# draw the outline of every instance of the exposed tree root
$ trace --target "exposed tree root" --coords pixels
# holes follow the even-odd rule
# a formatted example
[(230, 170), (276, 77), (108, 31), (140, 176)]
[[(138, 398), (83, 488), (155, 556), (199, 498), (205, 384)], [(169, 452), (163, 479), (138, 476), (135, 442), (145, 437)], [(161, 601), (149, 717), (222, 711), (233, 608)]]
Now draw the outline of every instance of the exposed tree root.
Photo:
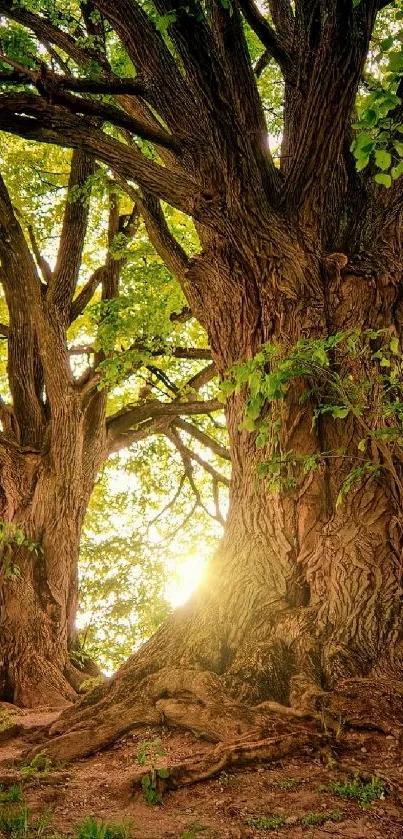
[[(165, 778), (161, 778), (157, 775), (155, 780), (157, 791), (162, 792), (168, 789), (174, 789), (206, 780), (228, 768), (244, 766), (252, 764), (277, 762), (296, 753), (320, 748), (328, 740), (327, 735), (306, 733), (246, 742), (242, 740), (231, 744), (220, 744), (197, 760), (190, 760), (168, 768), (169, 776)], [(133, 780), (135, 785), (140, 784), (144, 773)]]
[[(48, 729), (29, 736), (30, 743), (36, 743), (24, 757), (28, 762), (43, 748), (52, 760), (73, 760), (107, 747), (131, 730), (144, 725), (164, 725), (188, 730), (209, 741), (234, 747), (236, 752), (240, 737), (246, 738), (247, 743), (265, 742), (268, 737), (289, 735), (291, 723), (295, 732), (292, 739), (298, 749), (299, 738), (306, 735), (307, 724), (312, 731), (312, 738), (332, 733), (336, 737), (350, 728), (377, 730), (400, 738), (403, 727), (403, 683), (384, 678), (376, 680), (360, 678), (346, 680), (340, 683), (337, 692), (325, 692), (319, 688), (310, 692), (309, 707), (292, 708), (269, 700), (254, 706), (238, 702), (225, 691), (222, 676), (205, 670), (165, 667), (156, 672), (147, 674), (139, 668), (135, 670), (126, 665), (108, 684), (99, 686), (62, 714)], [(213, 756), (219, 763), (220, 757)]]

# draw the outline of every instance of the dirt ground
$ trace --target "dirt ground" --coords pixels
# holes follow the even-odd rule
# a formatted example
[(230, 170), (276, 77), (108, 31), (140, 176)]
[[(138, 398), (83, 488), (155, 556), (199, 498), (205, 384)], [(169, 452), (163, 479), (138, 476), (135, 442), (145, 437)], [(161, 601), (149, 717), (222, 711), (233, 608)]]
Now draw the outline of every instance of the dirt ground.
[[(36, 726), (49, 724), (58, 715), (45, 711), (25, 714), (17, 719), (23, 729), (11, 737), (0, 731), (0, 789), (7, 790), (14, 784), (21, 784), (26, 804), (33, 815), (47, 813), (51, 830), (58, 834), (73, 835), (77, 825), (87, 816), (114, 823), (125, 824), (132, 839), (247, 839), (270, 836), (286, 839), (390, 839), (403, 839), (403, 756), (401, 748), (395, 737), (366, 732), (352, 734), (347, 750), (335, 758), (334, 751), (312, 752), (272, 765), (263, 765), (221, 773), (218, 777), (164, 794), (162, 803), (153, 805), (146, 802), (138, 779), (149, 769), (175, 764), (204, 753), (213, 746), (188, 733), (160, 728), (138, 728), (109, 749), (69, 765), (53, 767), (40, 771), (27, 769), (21, 757)], [(384, 786), (382, 797), (364, 808), (355, 800), (337, 796), (330, 785), (353, 778), (355, 770), (376, 776)], [(0, 821), (2, 808), (11, 806), (0, 802)], [(285, 822), (277, 828), (275, 818)]]

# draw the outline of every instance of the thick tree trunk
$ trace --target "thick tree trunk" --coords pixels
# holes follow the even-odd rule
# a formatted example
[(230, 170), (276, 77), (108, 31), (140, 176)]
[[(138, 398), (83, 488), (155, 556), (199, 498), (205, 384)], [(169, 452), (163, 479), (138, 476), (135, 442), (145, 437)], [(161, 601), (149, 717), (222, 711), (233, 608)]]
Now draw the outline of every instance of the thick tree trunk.
[(75, 621), (77, 604), (77, 563), (81, 527), (95, 476), (82, 469), (82, 430), (78, 422), (67, 446), (59, 439), (60, 460), (36, 453), (17, 453), (2, 474), (2, 531), (0, 573), (0, 698), (21, 706), (64, 705), (75, 698), (80, 676), (69, 656), (76, 643)]
[[(352, 419), (321, 422), (312, 430), (312, 406), (301, 402), (298, 382), (289, 392), (281, 407), (283, 447), (304, 456), (326, 450), (348, 454), (323, 461), (308, 475), (295, 471), (295, 485), (272, 492), (264, 479), (258, 479), (258, 465), (272, 452), (256, 448), (256, 434), (238, 430), (244, 414), (245, 393), (230, 397), (227, 413), (233, 468), (226, 533), (201, 587), (185, 606), (175, 612), (150, 641), (121, 668), (108, 687), (98, 689), (55, 724), (53, 733), (59, 735), (48, 747), (54, 755), (66, 758), (98, 749), (137, 724), (165, 722), (183, 726), (216, 740), (263, 728), (261, 702), (312, 708), (313, 697), (340, 687), (344, 679), (402, 678), (403, 653), (401, 563), (402, 538), (397, 497), (386, 471), (359, 480), (339, 507), (335, 501), (348, 472), (358, 461), (357, 443), (362, 435)], [(361, 307), (346, 310), (339, 290), (335, 308), (317, 266), (288, 244), (288, 257), (275, 277), (259, 270), (236, 276), (233, 263), (214, 270), (214, 296), (200, 305), (220, 373), (241, 358), (251, 358), (265, 340), (291, 346), (303, 335), (321, 337), (351, 326), (378, 328), (385, 325), (385, 293), (376, 306), (364, 296)], [(310, 278), (308, 288), (301, 283), (301, 300), (287, 295), (291, 276)], [(278, 295), (274, 318), (267, 315), (274, 281), (284, 291)], [(355, 278), (356, 294), (365, 293), (365, 283)], [(228, 283), (232, 289), (232, 306), (228, 307)]]

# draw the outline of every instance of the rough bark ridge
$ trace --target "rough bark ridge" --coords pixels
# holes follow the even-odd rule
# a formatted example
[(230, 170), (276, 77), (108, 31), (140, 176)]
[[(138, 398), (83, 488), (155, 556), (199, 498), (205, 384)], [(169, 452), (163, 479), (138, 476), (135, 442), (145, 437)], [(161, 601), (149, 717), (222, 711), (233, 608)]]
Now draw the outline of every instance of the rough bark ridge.
[[(251, 358), (267, 340), (289, 348), (301, 337), (318, 338), (351, 328), (387, 329), (401, 340), (401, 181), (397, 181), (387, 193), (372, 181), (372, 172), (356, 172), (350, 149), (351, 117), (377, 13), (386, 3), (364, 0), (357, 5), (341, 1), (270, 2), (271, 20), (263, 16), (252, 0), (223, 4), (156, 0), (155, 7), (168, 25), (168, 40), (137, 2), (97, 0), (93, 5), (115, 31), (135, 67), (136, 79), (117, 79), (101, 49), (99, 81), (84, 78), (89, 55), (52, 24), (46, 37), (69, 55), (82, 70), (78, 81), (49, 70), (46, 78), (19, 69), (15, 81), (27, 80), (27, 91), (0, 96), (0, 125), (34, 139), (80, 147), (111, 165), (130, 195), (137, 182), (139, 207), (154, 246), (181, 283), (191, 309), (207, 331), (214, 361), (221, 376), (233, 362)], [(402, 678), (401, 524), (401, 462), (398, 451), (379, 477), (363, 478), (341, 508), (335, 502), (348, 467), (362, 462), (356, 448), (361, 435), (356, 417), (344, 423), (324, 420), (312, 429), (313, 402), (300, 403), (300, 390), (291, 388), (282, 410), (282, 443), (302, 456), (326, 451), (345, 452), (304, 478), (298, 475), (295, 487), (275, 495), (255, 479), (258, 460), (273, 453), (257, 451), (255, 435), (239, 431), (246, 394), (230, 397), (227, 408), (233, 470), (227, 531), (204, 585), (114, 677), (110, 685), (83, 700), (54, 726), (51, 753), (68, 758), (100, 748), (136, 724), (161, 720), (189, 727), (214, 739), (262, 729), (260, 703), (273, 702), (307, 705), (316, 693), (338, 686), (342, 679), (359, 693), (360, 678)], [(275, 166), (268, 147), (266, 121), (245, 37), (245, 19), (258, 36), (267, 55), (279, 64), (285, 84), (284, 129), (280, 167)], [(168, 228), (159, 199), (194, 217), (201, 244), (201, 253), (190, 261)], [(0, 10), (40, 34), (40, 19), (5, 2)], [(144, 157), (135, 141), (123, 142), (128, 133), (155, 143), (157, 162)], [(99, 128), (102, 118), (123, 129), (120, 142)], [(116, 96), (117, 113), (108, 104), (80, 93), (101, 95), (107, 91)], [(385, 719), (396, 713), (380, 688)], [(353, 374), (367, 375), (358, 365)]]

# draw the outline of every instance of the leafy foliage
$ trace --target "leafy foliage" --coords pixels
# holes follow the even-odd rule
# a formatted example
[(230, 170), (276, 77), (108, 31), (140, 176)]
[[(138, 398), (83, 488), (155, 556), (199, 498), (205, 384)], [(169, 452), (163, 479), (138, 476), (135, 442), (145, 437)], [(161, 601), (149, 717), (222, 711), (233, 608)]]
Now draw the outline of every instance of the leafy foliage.
[[(302, 339), (288, 349), (268, 343), (248, 362), (234, 365), (221, 385), (222, 398), (225, 399), (246, 389), (248, 394), (243, 420), (238, 430), (256, 433), (256, 445), (269, 453), (259, 466), (259, 474), (267, 479), (274, 490), (294, 486), (298, 475), (303, 477), (328, 458), (352, 458), (352, 454), (344, 450), (321, 450), (308, 453), (284, 449), (282, 442), (282, 422), (281, 407), (293, 388), (300, 405), (310, 404), (313, 430), (322, 419), (353, 421), (360, 434), (356, 444), (360, 462), (352, 467), (340, 488), (338, 503), (340, 503), (356, 481), (369, 474), (378, 475), (381, 469), (380, 459), (366, 459), (367, 454), (376, 451), (383, 455), (382, 469), (391, 471), (393, 479), (398, 480), (393, 468), (390, 452), (400, 451), (403, 441), (403, 371), (402, 358), (397, 337), (386, 330), (361, 330), (355, 329), (321, 339)], [(362, 367), (367, 371), (367, 378), (362, 379)]]
[(381, 779), (374, 776), (369, 780), (363, 780), (357, 775), (343, 782), (335, 782), (331, 784), (331, 789), (334, 794), (342, 798), (357, 800), (362, 808), (366, 808), (374, 801), (384, 798), (385, 792), (385, 786)]

